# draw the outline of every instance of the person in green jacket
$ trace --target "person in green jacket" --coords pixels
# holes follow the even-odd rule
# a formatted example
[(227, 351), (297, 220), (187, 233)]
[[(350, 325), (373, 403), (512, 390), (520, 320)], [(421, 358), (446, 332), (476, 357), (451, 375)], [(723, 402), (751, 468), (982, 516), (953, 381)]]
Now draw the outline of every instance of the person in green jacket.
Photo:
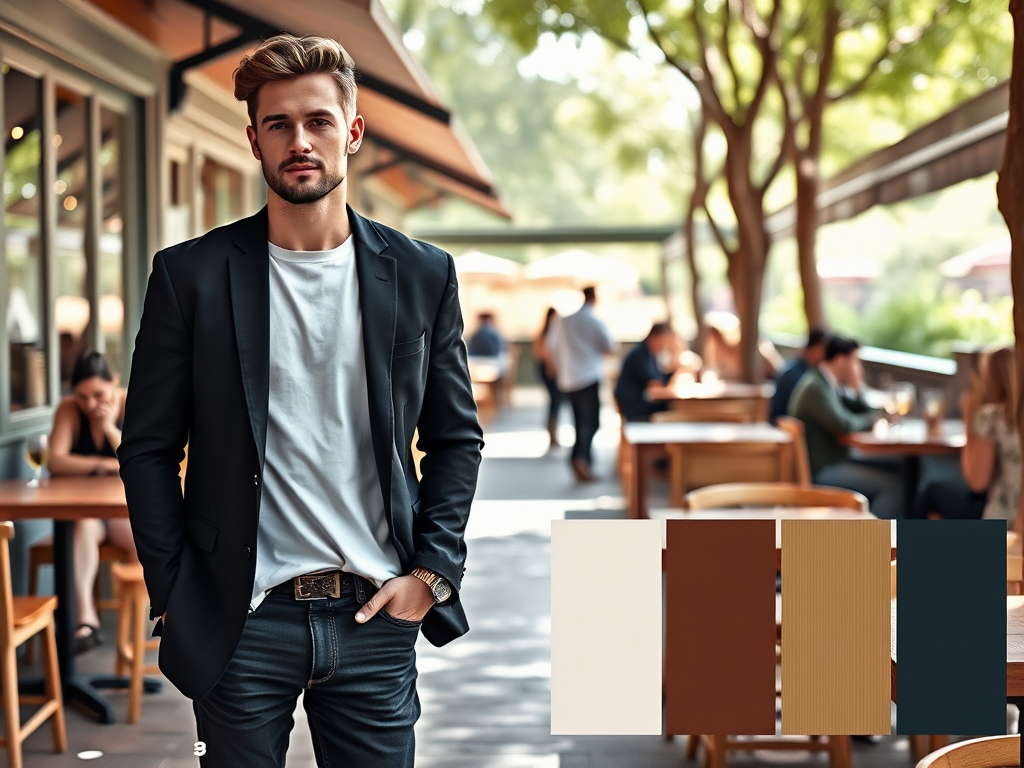
[(788, 405), (788, 413), (803, 422), (812, 479), (815, 484), (844, 488), (860, 492), (869, 499), (871, 512), (881, 519), (899, 518), (904, 507), (903, 487), (899, 463), (851, 457), (849, 449), (838, 441), (843, 434), (871, 429), (880, 416), (866, 404), (861, 394), (863, 384), (858, 341), (836, 336), (829, 339), (822, 364), (804, 374), (794, 390)]

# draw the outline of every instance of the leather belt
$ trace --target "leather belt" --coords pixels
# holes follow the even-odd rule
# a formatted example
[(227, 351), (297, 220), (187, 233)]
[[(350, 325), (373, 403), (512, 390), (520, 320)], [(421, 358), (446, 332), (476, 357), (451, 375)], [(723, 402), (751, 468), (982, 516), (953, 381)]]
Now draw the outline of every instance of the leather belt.
[(368, 590), (376, 591), (377, 588), (357, 575), (336, 570), (301, 575), (274, 588), (274, 591), (286, 591), (294, 596), (294, 600), (305, 601), (339, 598), (344, 594), (354, 593), (359, 604), (365, 603)]

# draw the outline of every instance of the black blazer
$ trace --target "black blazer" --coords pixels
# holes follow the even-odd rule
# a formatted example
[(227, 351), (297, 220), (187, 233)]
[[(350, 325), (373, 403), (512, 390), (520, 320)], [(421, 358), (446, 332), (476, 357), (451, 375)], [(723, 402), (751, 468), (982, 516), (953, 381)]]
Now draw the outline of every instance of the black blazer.
[[(268, 216), (265, 208), (252, 217), (215, 229), (202, 237), (156, 253), (133, 358), (119, 457), (133, 531), (155, 617), (167, 612), (160, 650), (161, 671), (188, 697), (199, 700), (213, 688), (236, 648), (251, 603), (266, 439), (269, 387), (269, 285)], [(482, 441), (467, 363), (452, 256), (348, 210), (355, 242), (373, 448), (390, 534), (405, 573), (419, 565), (447, 578), (455, 592), (446, 605), (432, 607), (421, 628), (430, 643), (441, 646), (469, 630), (458, 596), (466, 557), (464, 531), (476, 485)], [(418, 482), (411, 453), (413, 430), (419, 426), (422, 480)], [(188, 441), (189, 458), (183, 495), (177, 471)]]

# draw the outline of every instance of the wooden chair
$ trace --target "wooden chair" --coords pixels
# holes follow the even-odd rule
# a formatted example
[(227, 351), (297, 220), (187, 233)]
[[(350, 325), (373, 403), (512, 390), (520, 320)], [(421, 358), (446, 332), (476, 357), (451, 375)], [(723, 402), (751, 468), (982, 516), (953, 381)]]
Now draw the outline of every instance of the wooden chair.
[(783, 443), (745, 442), (735, 442), (695, 447), (676, 444), (667, 446), (671, 461), (671, 475), (670, 482), (671, 504), (676, 507), (684, 507), (684, 495), (692, 489), (710, 485), (726, 483), (768, 483), (789, 482), (792, 477), (792, 444), (788, 441)]
[(917, 768), (1007, 768), (1020, 766), (1021, 739), (1019, 735), (1004, 735), (978, 738), (951, 744), (929, 754), (917, 763)]
[(797, 483), (804, 486), (810, 486), (812, 482), (809, 461), (806, 444), (803, 422), (795, 417), (785, 416), (779, 416), (776, 420), (776, 426), (790, 435), (793, 441), (794, 469), (794, 476)]
[[(6, 732), (2, 740), (7, 749), (9, 768), (22, 768), (22, 742), (49, 718), (55, 752), (66, 752), (67, 745), (60, 676), (56, 648), (54, 613), (57, 597), (13, 597), (10, 566), (9, 540), (14, 536), (13, 524), (8, 521), (0, 523), (0, 654), (0, 676)], [(43, 695), (18, 695), (16, 648), (38, 633), (43, 633), (43, 659), (45, 690)], [(21, 704), (38, 705), (39, 709), (22, 725), (20, 711)]]
[(128, 564), (118, 563), (111, 567), (112, 576), (117, 584), (121, 602), (117, 632), (115, 675), (129, 675), (129, 692), (128, 723), (137, 723), (140, 717), (143, 683), (145, 674), (160, 674), (158, 665), (145, 663), (145, 652), (159, 650), (159, 638), (147, 638), (148, 619), (150, 607), (149, 599), (144, 580), (142, 565), (135, 563)]
[(839, 507), (869, 512), (868, 499), (858, 492), (825, 486), (803, 486), (791, 483), (732, 483), (706, 486), (689, 492), (684, 499), (690, 510), (751, 506), (812, 507)]

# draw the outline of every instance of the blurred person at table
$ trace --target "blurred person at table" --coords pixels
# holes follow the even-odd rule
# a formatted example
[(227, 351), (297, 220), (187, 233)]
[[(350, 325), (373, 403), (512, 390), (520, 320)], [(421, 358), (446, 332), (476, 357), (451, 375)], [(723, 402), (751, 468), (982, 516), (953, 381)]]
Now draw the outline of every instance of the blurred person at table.
[(966, 443), (961, 453), (961, 467), (968, 486), (974, 492), (988, 494), (981, 518), (1006, 520), (1008, 528), (1015, 528), (1018, 506), (1021, 494), (1022, 460), (1021, 440), (1017, 429), (1018, 387), (1015, 365), (1015, 355), (1012, 347), (1004, 347), (986, 353), (982, 358), (977, 386), (964, 392), (959, 401), (966, 432)]
[(467, 351), (470, 356), (499, 358), (507, 351), (507, 343), (495, 325), (495, 316), (490, 312), (480, 312), (478, 316), (478, 326), (467, 342)]
[(549, 398), (547, 413), (547, 428), (551, 448), (560, 446), (557, 435), (558, 417), (562, 400), (562, 395), (558, 388), (553, 357), (547, 346), (547, 339), (553, 327), (559, 320), (555, 307), (549, 307), (546, 312), (544, 321), (540, 331), (533, 341), (533, 355), (537, 363), (539, 375), (547, 390)]
[[(743, 381), (743, 375), (739, 319), (730, 313), (714, 312), (705, 316), (706, 336), (703, 352), (704, 371), (713, 372), (715, 379), (727, 381)], [(757, 347), (757, 356), (755, 376), (758, 381), (774, 378), (784, 362), (772, 343), (767, 340), (759, 340)]]
[(604, 323), (595, 316), (593, 309), (596, 302), (595, 287), (589, 286), (583, 289), (584, 303), (576, 313), (565, 317), (555, 324), (548, 337), (548, 346), (555, 364), (557, 387), (569, 401), (572, 408), (576, 431), (576, 439), (570, 455), (571, 468), (579, 482), (589, 482), (596, 480), (592, 470), (592, 441), (599, 428), (600, 398), (599, 386), (602, 375), (602, 357), (615, 351), (617, 346)]
[(657, 401), (650, 399), (650, 389), (667, 385), (679, 366), (679, 346), (674, 331), (666, 321), (653, 324), (646, 338), (631, 349), (624, 358), (614, 391), (614, 395), (623, 419), (627, 421), (649, 421), (652, 414), (669, 408), (667, 401)]
[[(234, 74), (235, 98), (247, 104), (247, 141), (267, 183), (267, 205), (257, 213), (155, 253), (134, 352), (120, 459), (127, 502), (159, 635), (161, 672), (193, 702), (203, 768), (282, 768), (300, 695), (317, 765), (410, 768), (414, 762), (414, 728), (422, 710), (417, 692), (416, 644), (420, 634), (435, 647), (445, 645), (470, 629), (460, 596), (466, 558), (465, 532), (477, 480), (483, 442), (468, 367), (455, 265), (450, 254), (362, 216), (348, 205), (349, 157), (359, 150), (367, 127), (357, 108), (356, 66), (350, 54), (332, 38), (273, 35), (242, 59)], [(189, 461), (184, 493), (177, 473), (187, 440)], [(412, 453), (414, 430), (422, 456), (418, 472)]]
[[(98, 352), (86, 352), (76, 362), (69, 378), (74, 393), (62, 399), (57, 407), (49, 440), (50, 450), (48, 469), (52, 475), (117, 475), (120, 468), (115, 454), (120, 444), (126, 391), (118, 386), (119, 376), (111, 368), (105, 356)], [(81, 653), (101, 643), (100, 623), (93, 592), (99, 566), (99, 548), (102, 543), (108, 542), (124, 549), (132, 560), (138, 561), (129, 519), (86, 519), (75, 522), (73, 547), (76, 592), (77, 628), (75, 635), (76, 652)]]
[(817, 367), (823, 361), (828, 338), (826, 331), (820, 328), (813, 328), (809, 331), (805, 346), (797, 356), (780, 371), (775, 383), (775, 391), (771, 400), (769, 418), (769, 422), (774, 424), (777, 417), (787, 415), (787, 408), (794, 389), (803, 376), (809, 369)]
[(804, 422), (806, 443), (813, 483), (858, 491), (869, 499), (871, 512), (879, 518), (890, 519), (900, 517), (904, 506), (902, 479), (898, 462), (852, 457), (848, 448), (838, 442), (841, 435), (871, 429), (881, 416), (866, 404), (863, 395), (864, 388), (858, 341), (834, 335), (827, 343), (823, 359), (817, 368), (809, 369), (798, 383), (789, 402), (788, 413)]

